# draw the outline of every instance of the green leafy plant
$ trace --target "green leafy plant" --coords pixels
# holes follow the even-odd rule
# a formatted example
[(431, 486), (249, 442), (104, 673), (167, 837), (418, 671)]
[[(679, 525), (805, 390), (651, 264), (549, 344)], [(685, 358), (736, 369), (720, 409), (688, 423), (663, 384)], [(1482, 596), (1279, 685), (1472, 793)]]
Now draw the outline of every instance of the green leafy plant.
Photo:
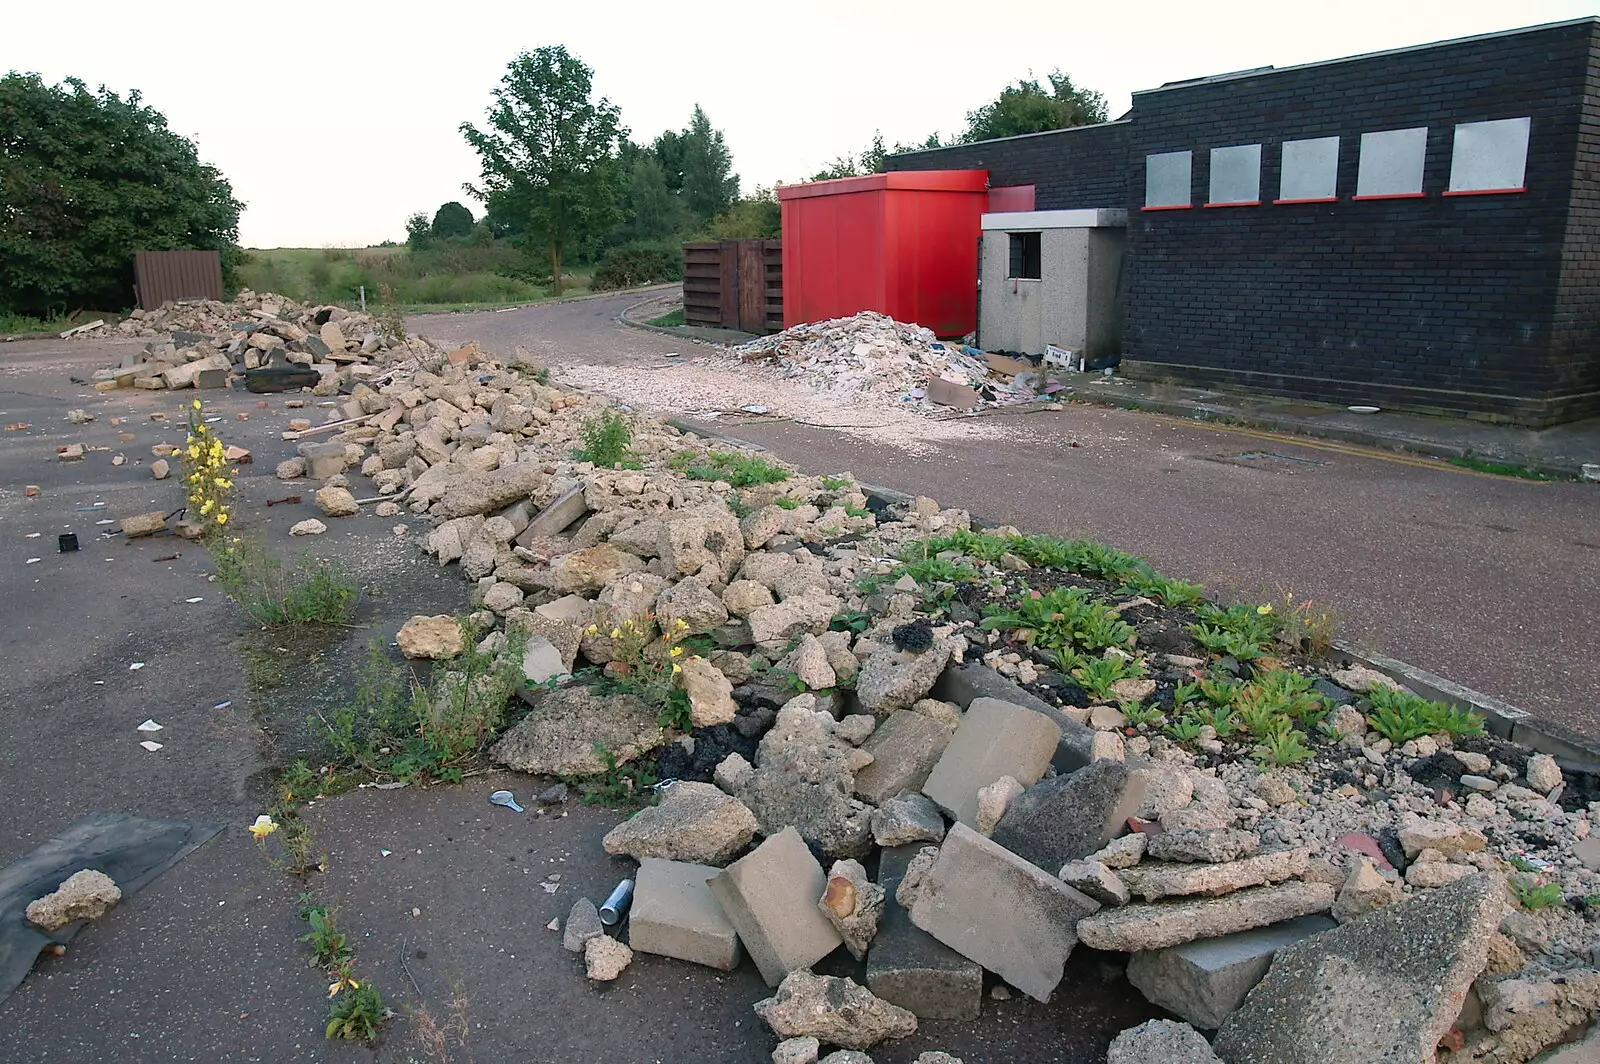
[(1185, 715), (1170, 723), (1164, 729), (1167, 735), (1176, 741), (1188, 743), (1196, 741), (1199, 737), (1204, 726), (1202, 722), (1194, 717)]
[(1140, 566), (1124, 578), (1120, 592), (1144, 595), (1170, 607), (1193, 606), (1199, 603), (1204, 589), (1203, 585), (1190, 583), (1161, 577), (1149, 568)]
[(971, 567), (935, 557), (910, 562), (903, 565), (903, 573), (912, 577), (920, 585), (926, 586), (938, 583), (959, 583), (977, 580), (981, 574)]
[(708, 482), (725, 481), (736, 489), (786, 481), (790, 475), (788, 471), (760, 457), (746, 457), (733, 452), (708, 451), (703, 459), (697, 459), (692, 452), (685, 452), (690, 458), (685, 462), (681, 457), (675, 463), (689, 479)]
[(581, 427), (582, 447), (572, 450), (574, 461), (589, 462), (601, 468), (641, 469), (643, 465), (629, 449), (632, 438), (631, 430), (625, 417), (617, 410), (609, 410), (599, 417), (587, 419)]
[(1179, 682), (1173, 688), (1173, 703), (1176, 708), (1181, 708), (1200, 699), (1201, 693), (1199, 684), (1190, 682)]
[(1231, 707), (1238, 693), (1242, 688), (1244, 683), (1219, 675), (1209, 675), (1199, 680), (1197, 685), (1201, 696), (1214, 706)]
[(211, 553), (215, 573), (226, 594), (257, 623), (270, 628), (315, 624), (338, 625), (348, 624), (354, 612), (359, 589), (333, 562), (304, 556), (290, 567), (250, 537), (214, 538)]
[[(915, 551), (921, 557), (932, 557), (946, 551), (954, 551), (990, 563), (998, 561), (1001, 556), (1008, 552), (1011, 542), (1009, 538), (987, 533), (978, 533), (967, 530), (957, 530), (950, 533), (926, 539), (909, 546), (907, 552)], [(906, 551), (901, 556), (906, 558)]]
[(820, 483), (825, 490), (836, 492), (842, 491), (852, 486), (853, 482), (849, 478), (830, 475), (823, 475), (820, 479)]
[(1368, 726), (1397, 745), (1423, 736), (1444, 732), (1456, 737), (1481, 734), (1483, 730), (1483, 717), (1468, 711), (1460, 710), (1450, 704), (1424, 699), (1410, 692), (1377, 687), (1366, 695), (1372, 710), (1367, 714)]
[(1284, 643), (1313, 656), (1321, 656), (1331, 649), (1338, 626), (1338, 614), (1331, 606), (1308, 599), (1297, 599), (1292, 590), (1280, 588), (1279, 596), (1274, 605), (1274, 613), (1279, 620), (1278, 638)]
[(334, 969), (353, 959), (354, 951), (349, 947), (346, 935), (337, 929), (335, 908), (322, 906), (315, 906), (304, 911), (303, 917), (311, 929), (299, 939), (309, 944), (313, 953), (309, 966), (325, 969)]
[(1212, 727), (1219, 739), (1229, 738), (1238, 733), (1241, 726), (1232, 709), (1226, 704), (1213, 704), (1193, 711), (1194, 718), (1200, 723)]
[(868, 508), (851, 505), (847, 505), (843, 508), (848, 517), (859, 519), (865, 519), (873, 516), (872, 511)]
[(1271, 605), (1256, 606), (1237, 604), (1224, 608), (1211, 603), (1201, 602), (1195, 609), (1198, 623), (1189, 626), (1188, 631), (1207, 649), (1215, 653), (1230, 655), (1241, 661), (1252, 660), (1264, 654), (1266, 646), (1274, 639), (1279, 623)]
[(601, 772), (591, 776), (579, 777), (565, 781), (578, 790), (582, 804), (598, 804), (614, 808), (623, 808), (650, 801), (654, 796), (653, 788), (659, 780), (647, 767), (637, 762), (619, 764), (614, 753), (602, 744), (596, 744), (593, 749), (605, 765)]
[(1564, 900), (1560, 884), (1543, 882), (1527, 876), (1513, 876), (1508, 878), (1508, 884), (1519, 904), (1528, 911), (1538, 911), (1551, 906), (1559, 904)]
[(1160, 722), (1163, 718), (1162, 709), (1157, 705), (1147, 706), (1141, 703), (1124, 700), (1119, 702), (1119, 708), (1131, 727), (1146, 726)]
[(866, 630), (871, 621), (871, 614), (864, 611), (855, 610), (843, 612), (834, 616), (830, 621), (830, 630), (837, 631), (846, 631), (858, 634)]
[(324, 1038), (331, 1039), (371, 1042), (375, 1041), (385, 1016), (385, 1011), (379, 992), (370, 980), (356, 980), (349, 968), (338, 972), (330, 990), (331, 996)]
[(1313, 752), (1305, 743), (1306, 735), (1297, 729), (1285, 727), (1264, 735), (1252, 754), (1259, 761), (1279, 766), (1291, 765), (1305, 760), (1313, 756)]
[(281, 790), (286, 801), (296, 803), (315, 798), (322, 790), (322, 780), (311, 768), (305, 759), (297, 759), (284, 769), (280, 780)]
[[(1309, 677), (1282, 669), (1258, 671), (1252, 680), (1234, 693), (1231, 703), (1244, 721), (1255, 715), (1277, 716), (1312, 728), (1320, 722), (1330, 710), (1327, 700), (1312, 690), (1313, 681)], [(1250, 728), (1253, 734), (1259, 734), (1255, 728)]]
[(987, 630), (1010, 629), (1024, 642), (1049, 650), (1066, 651), (1078, 649), (1094, 653), (1111, 646), (1125, 646), (1135, 635), (1134, 629), (1104, 605), (1090, 601), (1090, 592), (1082, 588), (1054, 588), (1036, 597), (1027, 593), (1019, 594), (1009, 605), (988, 607), (981, 627)]
[(1521, 872), (1528, 873), (1536, 873), (1539, 869), (1526, 859), (1519, 855), (1514, 855), (1507, 858), (1507, 862), (1515, 869)]
[(1109, 658), (1097, 657), (1084, 659), (1083, 663), (1071, 671), (1071, 675), (1090, 696), (1098, 700), (1110, 698), (1112, 685), (1124, 679), (1139, 678), (1145, 674), (1145, 667), (1142, 661), (1124, 659), (1118, 655)]
[(1204, 648), (1216, 654), (1230, 656), (1240, 661), (1249, 661), (1261, 656), (1265, 651), (1264, 642), (1252, 636), (1206, 624), (1188, 625), (1188, 630)]

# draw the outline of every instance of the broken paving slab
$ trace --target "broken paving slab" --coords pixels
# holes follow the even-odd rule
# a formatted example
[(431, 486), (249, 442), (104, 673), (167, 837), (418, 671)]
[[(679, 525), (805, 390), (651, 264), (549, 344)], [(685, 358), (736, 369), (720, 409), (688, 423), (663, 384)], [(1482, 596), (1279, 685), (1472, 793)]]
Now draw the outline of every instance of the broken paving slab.
[(531, 519), (516, 537), (516, 542), (523, 547), (530, 546), (536, 539), (557, 535), (575, 522), (587, 512), (585, 497), (585, 483), (580, 482), (568, 489)]
[(708, 886), (769, 986), (778, 986), (789, 972), (810, 967), (842, 944), (842, 937), (818, 910), (817, 901), (827, 888), (825, 872), (792, 825), (772, 836), (710, 881)]
[(1130, 957), (1126, 977), (1149, 1000), (1201, 1029), (1214, 1030), (1244, 1001), (1246, 995), (1266, 973), (1276, 952), (1286, 946), (1339, 925), (1323, 915), (1302, 917), (1255, 929), (1196, 941), (1164, 949), (1135, 953)]
[(1063, 710), (1040, 699), (991, 667), (981, 663), (951, 663), (940, 676), (930, 697), (964, 707), (981, 698), (993, 698), (1033, 710), (1049, 718), (1060, 730), (1060, 738), (1050, 763), (1058, 773), (1066, 774), (1093, 762), (1092, 747), (1094, 730), (1067, 715)]
[(738, 965), (742, 952), (735, 928), (711, 892), (707, 882), (721, 873), (720, 869), (708, 865), (646, 857), (640, 862), (629, 920), (629, 946), (636, 951), (657, 954), (731, 972)]
[(1075, 930), (1081, 919), (1101, 908), (1098, 903), (961, 823), (949, 832), (911, 910), (914, 925), (1040, 1002), (1047, 1002), (1062, 976), (1065, 961), (1079, 940)]
[(1310, 850), (1303, 848), (1265, 853), (1231, 862), (1212, 864), (1155, 863), (1147, 862), (1122, 871), (1119, 877), (1131, 893), (1150, 901), (1169, 897), (1202, 894), (1216, 896), (1253, 886), (1278, 882), (1305, 874), (1309, 864)]
[(1122, 761), (1097, 761), (1072, 773), (1038, 783), (1011, 800), (991, 835), (995, 842), (1045, 870), (1054, 870), (1095, 853), (1124, 831), (1127, 822), (1145, 796), (1145, 773), (1131, 771)]
[(749, 844), (758, 828), (756, 818), (743, 803), (711, 784), (682, 780), (665, 789), (658, 805), (644, 808), (610, 830), (602, 840), (606, 853), (627, 855), (641, 861), (652, 858), (722, 867)]
[(1131, 905), (1112, 910), (1104, 910), (1079, 922), (1077, 932), (1084, 944), (1097, 949), (1124, 952), (1137, 952), (1164, 948), (1206, 938), (1213, 938), (1328, 910), (1335, 897), (1335, 887), (1320, 883), (1291, 882), (1278, 885), (1250, 888), (1221, 897)]
[(910, 913), (895, 897), (910, 860), (923, 846), (917, 843), (883, 849), (880, 857), (878, 881), (886, 893), (885, 908), (866, 960), (865, 985), (877, 996), (911, 1011), (920, 1019), (976, 1019), (980, 1013), (983, 988), (983, 968), (913, 924)]
[(1495, 872), (1481, 872), (1281, 949), (1263, 979), (1219, 1029), (1214, 1048), (1229, 1064), (1272, 1064), (1292, 1060), (1314, 1060), (1321, 1064), (1370, 1064), (1375, 1061), (1432, 1061), (1437, 1046), (1458, 1018), (1472, 984), (1486, 964), (1490, 943), (1507, 908), (1505, 880)]
[(855, 792), (872, 805), (879, 805), (906, 792), (920, 790), (952, 738), (952, 731), (945, 725), (927, 716), (908, 710), (900, 710), (891, 714), (863, 743), (862, 748), (873, 755), (873, 762), (855, 774)]
[(969, 829), (977, 824), (978, 790), (1007, 775), (1027, 787), (1038, 781), (1048, 766), (1060, 737), (1060, 729), (1048, 717), (1017, 705), (990, 698), (974, 699), (922, 789), (924, 794)]

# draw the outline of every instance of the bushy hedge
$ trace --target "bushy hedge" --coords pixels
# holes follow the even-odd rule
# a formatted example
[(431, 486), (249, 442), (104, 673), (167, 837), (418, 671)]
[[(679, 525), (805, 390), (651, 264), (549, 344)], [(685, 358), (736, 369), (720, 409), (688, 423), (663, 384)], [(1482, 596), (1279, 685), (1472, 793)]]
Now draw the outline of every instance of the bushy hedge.
[(591, 287), (595, 290), (612, 290), (648, 284), (682, 280), (682, 252), (679, 246), (667, 244), (627, 244), (608, 250), (595, 269)]

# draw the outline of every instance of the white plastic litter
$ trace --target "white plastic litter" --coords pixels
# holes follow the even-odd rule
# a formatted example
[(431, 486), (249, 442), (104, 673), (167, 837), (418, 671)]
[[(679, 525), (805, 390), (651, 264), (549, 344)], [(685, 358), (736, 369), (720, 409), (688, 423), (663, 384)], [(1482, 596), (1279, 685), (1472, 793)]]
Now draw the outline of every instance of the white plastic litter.
[(149, 740), (143, 740), (139, 745), (147, 751), (151, 752), (155, 752), (163, 749), (163, 744)]
[(163, 726), (151, 719), (147, 719), (136, 727), (138, 731), (145, 732), (154, 732), (163, 730)]

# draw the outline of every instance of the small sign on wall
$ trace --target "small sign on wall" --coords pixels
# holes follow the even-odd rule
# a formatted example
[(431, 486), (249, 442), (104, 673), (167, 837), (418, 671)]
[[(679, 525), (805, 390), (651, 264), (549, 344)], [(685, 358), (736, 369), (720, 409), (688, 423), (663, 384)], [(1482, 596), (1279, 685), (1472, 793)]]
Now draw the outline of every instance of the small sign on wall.
[(1423, 197), (1423, 176), (1428, 128), (1424, 127), (1361, 134), (1356, 199), (1411, 197)]
[(1531, 122), (1528, 117), (1458, 124), (1455, 128), (1450, 179), (1447, 195), (1480, 194), (1500, 192), (1520, 192), (1525, 190), (1525, 172)]

